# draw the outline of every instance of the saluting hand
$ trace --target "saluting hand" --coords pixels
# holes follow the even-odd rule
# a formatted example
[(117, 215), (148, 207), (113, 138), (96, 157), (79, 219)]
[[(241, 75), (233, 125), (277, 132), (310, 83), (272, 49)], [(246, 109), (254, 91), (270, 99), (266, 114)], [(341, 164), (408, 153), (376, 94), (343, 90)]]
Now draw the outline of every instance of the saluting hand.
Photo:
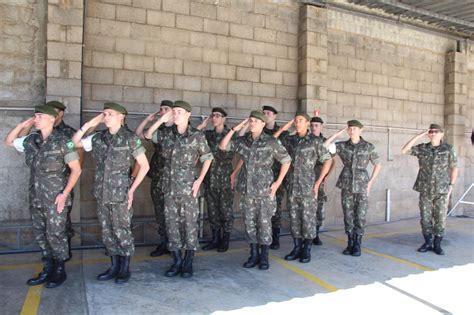
[(244, 126), (249, 120), (248, 118), (244, 120), (240, 123), (232, 128), (234, 131), (238, 131), (242, 129)]
[(147, 122), (151, 122), (151, 121), (155, 120), (159, 113), (159, 111), (152, 113), (147, 116), (146, 120)]
[(208, 124), (210, 118), (209, 116), (205, 118), (196, 128), (196, 129), (201, 130), (206, 128)]
[(169, 111), (163, 115), (159, 118), (159, 120), (161, 123), (165, 123), (169, 122), (172, 118), (173, 113), (171, 112), (173, 111)]
[(34, 121), (35, 117), (32, 117), (24, 121), (19, 124), (20, 125), (22, 129), (28, 127), (28, 128), (33, 126), (34, 125)]
[(282, 131), (286, 131), (289, 130), (294, 123), (294, 119), (292, 119), (280, 128)]
[(83, 125), (87, 127), (85, 128), (88, 129), (93, 128), (97, 126), (101, 123), (102, 123), (104, 118), (104, 114), (102, 113), (100, 113), (100, 114), (96, 116), (85, 124)]
[(338, 137), (342, 136), (344, 133), (345, 132), (347, 131), (348, 127), (344, 127), (344, 128), (338, 131), (337, 134)]

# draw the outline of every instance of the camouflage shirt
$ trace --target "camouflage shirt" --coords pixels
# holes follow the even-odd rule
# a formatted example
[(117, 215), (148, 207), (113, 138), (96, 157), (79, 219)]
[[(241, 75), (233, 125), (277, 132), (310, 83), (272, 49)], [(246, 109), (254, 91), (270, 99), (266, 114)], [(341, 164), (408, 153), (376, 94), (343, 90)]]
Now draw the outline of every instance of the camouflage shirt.
[(198, 161), (203, 162), (214, 159), (212, 153), (207, 143), (204, 133), (189, 125), (184, 134), (179, 134), (176, 124), (170, 128), (159, 129), (153, 134), (152, 138), (153, 142), (161, 143), (163, 155), (165, 162), (163, 173), (163, 193), (175, 195), (192, 195), (192, 185), (199, 175), (198, 170), (196, 165)]
[(322, 165), (323, 163), (331, 158), (329, 151), (325, 148), (321, 139), (313, 135), (308, 131), (304, 137), (300, 137), (297, 135), (288, 136), (283, 138), (282, 142), (291, 157), (292, 161), (287, 177), (288, 185), (288, 194), (292, 196), (308, 196), (312, 194), (312, 190), (317, 179), (314, 169), (318, 163)]
[(416, 156), (418, 159), (420, 169), (413, 189), (418, 192), (435, 193), (448, 193), (450, 180), (450, 169), (457, 167), (457, 157), (453, 147), (443, 141), (439, 146), (434, 147), (429, 143), (420, 144), (412, 147), (410, 154)]
[[(156, 142), (156, 136), (155, 139), (151, 138), (154, 146), (154, 152), (150, 160), (150, 169), (148, 175), (153, 179), (157, 180), (162, 178), (165, 164), (165, 155), (163, 151), (163, 144), (161, 143)], [(171, 128), (171, 126), (161, 125), (158, 130), (162, 130), (166, 128)], [(155, 137), (157, 133), (154, 133)], [(169, 140), (170, 142), (170, 139), (166, 139), (164, 140)]]
[[(66, 187), (68, 179), (69, 171), (67, 164), (75, 160), (79, 160), (79, 156), (71, 139), (67, 137), (55, 128), (52, 132), (44, 141), (40, 132), (34, 132), (25, 137), (15, 139), (14, 144), (17, 150), (25, 153), (26, 164), (30, 167), (29, 196), (31, 204), (36, 207), (44, 207), (54, 205), (56, 196)], [(65, 206), (72, 205), (69, 195)]]
[(337, 182), (336, 187), (356, 193), (366, 193), (369, 179), (367, 169), (369, 161), (374, 165), (379, 164), (379, 156), (375, 149), (374, 145), (366, 141), (361, 137), (359, 143), (353, 144), (350, 139), (346, 141), (342, 141), (335, 144), (336, 148), (336, 152), (340, 157), (344, 167), (343, 168)]
[[(226, 189), (230, 190), (230, 176), (232, 173), (233, 167), (232, 162), (234, 153), (232, 152), (219, 150), (218, 146), (221, 141), (229, 131), (226, 125), (221, 133), (218, 133), (214, 130), (206, 130), (204, 133), (209, 146), (214, 156), (214, 160), (206, 177), (206, 181), (205, 182), (207, 187)], [(235, 134), (232, 138), (235, 139)]]
[(56, 129), (62, 133), (67, 137), (70, 139), (73, 137), (77, 130), (68, 125), (63, 122), (65, 121), (60, 121), (62, 122), (58, 125), (53, 128)]
[(281, 164), (285, 164), (291, 162), (291, 158), (281, 142), (268, 134), (262, 133), (257, 139), (253, 139), (250, 132), (243, 136), (231, 141), (226, 149), (238, 153), (240, 157), (244, 162), (239, 176), (239, 182), (236, 189), (241, 193), (252, 196), (268, 196), (270, 192), (270, 185), (275, 181), (272, 169), (273, 161), (276, 160)]
[[(274, 179), (275, 181), (278, 177), (281, 165), (278, 161), (274, 160), (274, 162), (272, 166), (272, 170), (274, 175)], [(263, 130), (263, 132), (271, 136), (273, 136), (273, 134), (277, 132), (280, 127), (279, 125), (275, 123), (273, 129), (270, 129), (265, 126)], [(278, 139), (280, 139), (280, 140), (284, 137), (288, 136), (289, 134), (289, 132), (287, 131), (283, 131), (280, 135)]]
[(84, 145), (85, 151), (93, 150), (93, 157), (96, 162), (93, 195), (99, 200), (104, 203), (121, 203), (126, 201), (130, 183), (131, 168), (135, 158), (146, 151), (141, 141), (131, 130), (126, 127), (121, 127), (117, 133), (112, 135), (108, 130), (102, 130), (86, 138), (91, 140), (91, 146)]

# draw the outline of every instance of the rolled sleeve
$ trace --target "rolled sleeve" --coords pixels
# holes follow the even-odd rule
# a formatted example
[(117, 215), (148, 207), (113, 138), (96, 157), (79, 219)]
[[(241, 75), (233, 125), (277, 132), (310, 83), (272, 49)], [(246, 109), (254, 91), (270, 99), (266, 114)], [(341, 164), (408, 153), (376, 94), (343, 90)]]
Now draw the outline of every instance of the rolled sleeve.
[(67, 165), (68, 164), (73, 161), (78, 160), (79, 160), (79, 156), (77, 152), (77, 151), (67, 153), (64, 157), (64, 161)]
[(374, 147), (371, 148), (370, 156), (370, 160), (373, 165), (376, 165), (380, 164), (380, 158)]
[(135, 159), (140, 155), (145, 153), (146, 151), (146, 149), (142, 146), (139, 147), (132, 151), (132, 155)]
[(24, 147), (24, 141), (26, 140), (27, 136), (22, 137), (18, 138), (17, 138), (13, 140), (13, 145), (15, 149), (19, 152), (24, 152), (25, 148)]
[(291, 162), (291, 158), (286, 149), (281, 143), (278, 139), (274, 143), (273, 150), (274, 148), (274, 158), (279, 162), (282, 164), (286, 164)]
[(454, 149), (455, 148), (451, 148), (450, 152), (449, 161), (449, 168), (453, 169), (458, 167), (458, 161), (456, 153)]
[(213, 160), (214, 158), (213, 154), (210, 152), (202, 155), (201, 155), (199, 159), (201, 163), (202, 163), (208, 160)]

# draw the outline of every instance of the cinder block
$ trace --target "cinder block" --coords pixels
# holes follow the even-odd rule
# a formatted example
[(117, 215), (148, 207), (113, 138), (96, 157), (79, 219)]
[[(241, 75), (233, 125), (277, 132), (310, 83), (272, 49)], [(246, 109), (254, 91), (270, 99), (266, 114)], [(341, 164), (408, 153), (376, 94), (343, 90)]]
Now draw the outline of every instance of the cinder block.
[(257, 41), (243, 40), (242, 45), (242, 52), (247, 53), (259, 55), (265, 55), (265, 43), (259, 42)]
[(393, 98), (393, 88), (380, 86), (376, 89), (378, 89), (378, 96), (385, 97)]
[(176, 27), (179, 28), (189, 30), (198, 31), (202, 31), (203, 29), (203, 18), (191, 16), (179, 15), (179, 13), (176, 17)]
[(229, 115), (234, 115), (231, 111), (230, 109), (235, 107), (236, 101), (236, 96), (231, 94), (221, 94), (212, 93), (210, 96), (210, 107), (217, 107), (217, 106), (226, 108)]
[(82, 73), (82, 63), (80, 62), (68, 62), (68, 78), (71, 79), (81, 79)]
[(147, 0), (133, 0), (133, 6), (147, 9), (153, 9), (160, 10), (161, 8), (161, 0), (155, 0), (151, 1)]
[(182, 74), (183, 72), (183, 61), (181, 60), (175, 59), (155, 58), (155, 71), (158, 72), (163, 73)]
[[(356, 81), (360, 83), (366, 83), (371, 84), (372, 82), (372, 73), (363, 71), (357, 71), (356, 74)], [(378, 83), (374, 81), (374, 83), (375, 83), (377, 84)]]
[(94, 17), (112, 20), (116, 19), (115, 18), (115, 12), (116, 6), (111, 4), (107, 4), (93, 1), (89, 1), (86, 7), (87, 9), (87, 17)]
[[(242, 21), (242, 14), (240, 10), (230, 7), (229, 8), (225, 7), (218, 6), (217, 9), (217, 18), (218, 20), (227, 22), (240, 24)], [(246, 25), (248, 24), (246, 23), (242, 23)]]
[(128, 86), (144, 87), (144, 72), (138, 71), (116, 70), (114, 72), (114, 84)]
[(247, 25), (235, 24), (230, 24), (230, 36), (231, 36), (248, 39), (253, 39), (253, 27)]
[[(373, 83), (382, 86), (388, 86), (388, 79), (389, 79), (387, 75), (379, 74), (373, 74)], [(368, 81), (367, 83), (369, 83)]]
[(83, 40), (83, 27), (75, 26), (68, 26), (67, 29), (67, 39), (66, 39), (68, 43), (78, 43), (82, 44)]
[(136, 55), (125, 55), (124, 60), (124, 69), (134, 70), (145, 71), (153, 71), (154, 66), (153, 61), (153, 57), (142, 56)]
[(277, 69), (278, 71), (287, 72), (297, 72), (298, 70), (298, 64), (296, 60), (294, 60), (278, 58), (277, 61)]
[(163, 27), (161, 29), (161, 37), (163, 41), (163, 42), (167, 43), (178, 44), (186, 44), (190, 43), (190, 32), (188, 31), (181, 30)]
[(186, 46), (182, 47), (178, 46), (175, 46), (175, 56), (177, 59), (188, 60), (201, 61), (202, 59), (202, 48), (196, 47), (192, 47)]
[(141, 40), (126, 39), (118, 38), (116, 40), (116, 51), (120, 53), (129, 54), (144, 55), (145, 53), (145, 42)]
[(76, 79), (54, 78), (47, 78), (47, 88), (46, 93), (50, 95), (65, 96), (81, 96), (81, 81)]
[(171, 27), (171, 28), (175, 27), (175, 18), (176, 14), (175, 13), (163, 12), (161, 11), (147, 10), (147, 24), (162, 26)]
[(115, 38), (108, 38), (98, 35), (98, 36), (90, 34), (87, 34), (84, 39), (85, 49), (89, 49), (93, 51), (109, 52), (111, 53), (115, 52)]
[(175, 76), (174, 85), (175, 89), (187, 90), (192, 91), (200, 91), (201, 89), (201, 78), (199, 77), (183, 76), (177, 75)]
[(266, 28), (275, 30), (277, 31), (281, 31), (286, 32), (288, 29), (287, 22), (286, 20), (270, 16), (267, 16), (265, 17), (266, 21)]
[(297, 87), (293, 86), (277, 86), (276, 89), (276, 97), (282, 99), (297, 99)]
[(146, 50), (145, 54), (149, 56), (156, 56), (166, 58), (173, 58), (174, 56), (174, 47), (175, 46), (161, 43), (150, 42), (146, 42)]
[(122, 101), (122, 86), (110, 85), (92, 85), (92, 99), (94, 100), (107, 102), (105, 101)]
[[(49, 77), (59, 77), (61, 74), (61, 70), (60, 61), (54, 60), (47, 60), (46, 64), (47, 66), (47, 71), (46, 76)], [(2, 71), (0, 74), (1, 77), (0, 82), (4, 84), (12, 84), (14, 80), (14, 72), (12, 71)]]
[(283, 84), (283, 73), (281, 72), (275, 71), (261, 70), (261, 82), (264, 83), (269, 83), (276, 84), (280, 85)]
[(229, 23), (225, 22), (207, 19), (204, 19), (204, 32), (223, 35), (228, 35), (229, 33)]
[(142, 88), (128, 87), (124, 87), (123, 92), (123, 96), (124, 94), (123, 100), (126, 102), (152, 103), (153, 101), (153, 89), (151, 88)]
[[(242, 24), (248, 25), (261, 28), (265, 27), (265, 15), (249, 13), (244, 13), (242, 16)], [(240, 23), (237, 21), (232, 20), (234, 21), (228, 20), (235, 23)], [(226, 18), (222, 19), (225, 20), (225, 19)]]
[(250, 110), (252, 109), (260, 109), (260, 97), (255, 96), (251, 96), (237, 95), (237, 100), (236, 104), (237, 108), (245, 109), (249, 109), (249, 112), (244, 114), (245, 115), (244, 117), (249, 115), (250, 114)]
[(288, 51), (287, 46), (282, 45), (278, 45), (269, 43), (265, 43), (265, 54), (266, 56), (270, 56), (282, 58), (287, 58), (288, 56)]
[(219, 93), (227, 93), (227, 84), (228, 86), (227, 80), (219, 79), (203, 78), (202, 81), (202, 91), (204, 92)]
[[(152, 25), (147, 25), (135, 23), (132, 23), (131, 30), (131, 38), (134, 39), (142, 40), (155, 41), (159, 40), (160, 38), (164, 40), (165, 40), (163, 33), (168, 29), (164, 27), (162, 28)], [(180, 38), (179, 37), (175, 40), (179, 40)]]
[(252, 95), (252, 84), (251, 82), (239, 81), (229, 81), (228, 86), (228, 93), (240, 95)]
[(183, 99), (191, 104), (192, 106), (197, 107), (208, 107), (209, 105), (209, 100), (210, 96), (209, 93), (201, 92), (183, 91)]
[(113, 84), (113, 70), (111, 69), (93, 68), (88, 67), (84, 67), (83, 72), (83, 81), (87, 83), (111, 84)]
[(191, 15), (196, 16), (212, 19), (216, 19), (217, 13), (217, 6), (213, 4), (215, 3), (210, 4), (206, 4), (202, 3), (192, 2), (191, 5), (190, 9)]
[(254, 96), (274, 97), (275, 97), (275, 85), (271, 84), (253, 83), (252, 82), (253, 87), (252, 92)]
[(213, 63), (222, 64), (227, 64), (228, 60), (228, 55), (226, 52), (216, 49), (210, 49), (204, 48), (202, 52), (203, 56), (203, 62)]
[(190, 42), (191, 46), (203, 47), (210, 48), (215, 48), (217, 45), (217, 35), (198, 32), (192, 32), (190, 35)]
[(134, 8), (126, 6), (117, 6), (116, 9), (116, 19), (120, 21), (123, 21), (139, 23), (144, 23), (146, 22), (147, 14), (145, 9), (139, 8)]
[(296, 35), (287, 33), (285, 32), (277, 32), (277, 44), (293, 47), (296, 47), (298, 44), (298, 38)]
[(231, 53), (230, 51), (229, 56), (229, 64), (232, 65), (247, 67), (252, 67), (253, 65), (253, 57), (251, 54)]
[(184, 61), (184, 73), (185, 75), (198, 76), (208, 77), (210, 73), (210, 64), (206, 63), (190, 61)]
[(236, 76), (236, 68), (235, 66), (231, 66), (216, 64), (211, 64), (211, 77), (213, 78), (234, 80)]
[(276, 70), (276, 59), (275, 57), (261, 56), (254, 56), (254, 67), (257, 68), (272, 70)]
[(183, 98), (183, 92), (182, 90), (170, 89), (155, 89), (154, 92), (154, 103), (159, 103), (163, 100), (182, 100)]
[(277, 39), (277, 31), (263, 28), (255, 28), (254, 33), (254, 38), (256, 41), (260, 41), (265, 42), (275, 43)]
[(258, 69), (251, 68), (237, 67), (237, 80), (255, 82), (260, 82), (260, 70)]
[(182, 14), (189, 15), (190, 11), (190, 0), (162, 0), (162, 10)]
[(298, 84), (298, 77), (297, 73), (290, 73), (287, 72), (283, 73), (283, 83), (284, 85), (293, 86), (297, 86)]
[(82, 45), (78, 44), (63, 43), (55, 42), (49, 42), (47, 47), (48, 51), (48, 59), (64, 60), (71, 61), (82, 61)]
[(72, 8), (68, 6), (60, 6), (49, 4), (47, 12), (48, 18), (48, 22), (62, 25), (66, 25), (83, 26), (83, 8)]
[(229, 37), (227, 41), (228, 45), (228, 48), (229, 52), (237, 52), (239, 53), (243, 51), (242, 47), (244, 41), (248, 41), (243, 39), (235, 37)]
[(128, 22), (114, 21), (102, 19), (100, 22), (100, 33), (105, 36), (110, 36), (123, 37), (127, 38), (131, 36), (131, 24)]
[(171, 89), (173, 88), (174, 78), (172, 74), (154, 73), (145, 73), (145, 86), (148, 87), (160, 88)]
[(50, 23), (48, 23), (47, 26), (47, 37), (48, 41), (56, 41), (65, 42), (66, 40), (66, 27), (62, 25)]

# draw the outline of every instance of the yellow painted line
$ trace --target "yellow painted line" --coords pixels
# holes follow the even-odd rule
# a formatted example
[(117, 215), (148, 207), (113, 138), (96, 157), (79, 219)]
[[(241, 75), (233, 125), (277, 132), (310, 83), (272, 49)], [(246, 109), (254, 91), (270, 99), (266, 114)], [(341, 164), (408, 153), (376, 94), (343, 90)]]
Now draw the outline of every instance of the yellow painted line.
[[(368, 249), (363, 247), (362, 250), (363, 252), (376, 256), (385, 258), (393, 261), (399, 263), (424, 271), (434, 271), (435, 269), (413, 262), (400, 258), (386, 254), (381, 253), (373, 250)], [(335, 242), (339, 244), (344, 244), (347, 242), (343, 240), (335, 237), (326, 235), (327, 236), (331, 239), (331, 241)]]
[(270, 258), (287, 269), (295, 273), (316, 284), (322, 287), (328, 291), (329, 292), (334, 292), (338, 290), (336, 287), (322, 280), (314, 275), (299, 268), (293, 265), (278, 257), (271, 255), (270, 254)]
[[(41, 294), (43, 289), (43, 285), (36, 285), (38, 286), (33, 286), (29, 287), (23, 306), (20, 314), (23, 315), (34, 315), (38, 313), (38, 311), (41, 299)], [(43, 266), (41, 264), (37, 264), (36, 268), (35, 269), (35, 275), (42, 271)]]
[(41, 266), (42, 268), (42, 264), (36, 263), (28, 263), (24, 264), (8, 265), (0, 265), (0, 271), (9, 270), (28, 269), (37, 268), (35, 267)]

